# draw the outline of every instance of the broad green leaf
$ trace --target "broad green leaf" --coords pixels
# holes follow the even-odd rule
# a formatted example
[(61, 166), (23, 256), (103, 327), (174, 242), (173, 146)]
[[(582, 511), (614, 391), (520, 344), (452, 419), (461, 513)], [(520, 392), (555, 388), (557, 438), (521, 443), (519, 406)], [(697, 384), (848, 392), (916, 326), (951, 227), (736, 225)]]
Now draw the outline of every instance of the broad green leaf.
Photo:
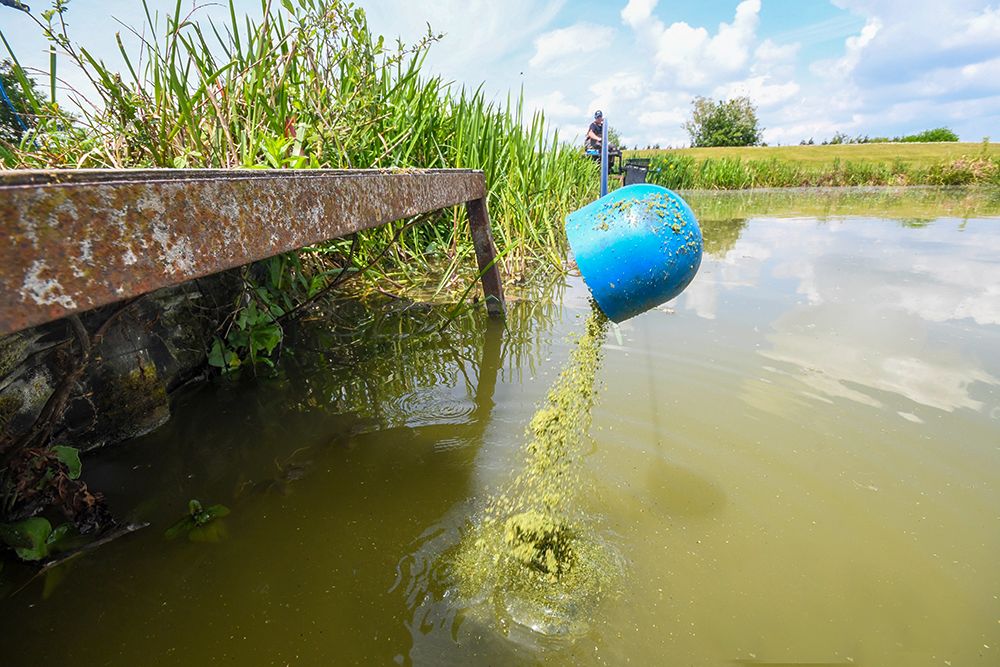
[(185, 516), (165, 531), (164, 535), (167, 540), (173, 540), (182, 535), (189, 533), (196, 525), (193, 518), (190, 516)]
[(208, 362), (211, 366), (219, 368), (224, 368), (227, 366), (224, 355), (222, 340), (216, 337), (208, 356)]
[(43, 600), (48, 600), (56, 589), (64, 582), (73, 564), (72, 560), (47, 570), (45, 576), (42, 597)]
[(80, 477), (82, 469), (82, 465), (79, 454), (79, 450), (68, 446), (58, 445), (51, 448), (60, 462), (67, 466), (69, 478), (75, 480)]
[(213, 521), (204, 525), (194, 527), (188, 534), (188, 539), (193, 542), (208, 543), (217, 543), (228, 537), (228, 530), (223, 522)]
[(49, 551), (47, 541), (52, 532), (52, 527), (47, 519), (40, 517), (33, 517), (14, 524), (5, 524), (0, 527), (0, 538), (9, 546), (14, 547), (16, 555), (21, 559), (27, 561), (37, 561), (47, 556)]
[(58, 550), (56, 547), (61, 541), (69, 535), (73, 529), (73, 525), (67, 522), (62, 524), (54, 528), (46, 540), (47, 545), (53, 550)]
[(228, 515), (230, 511), (225, 505), (218, 504), (209, 507), (191, 515), (195, 523), (199, 526), (205, 525), (217, 519)]

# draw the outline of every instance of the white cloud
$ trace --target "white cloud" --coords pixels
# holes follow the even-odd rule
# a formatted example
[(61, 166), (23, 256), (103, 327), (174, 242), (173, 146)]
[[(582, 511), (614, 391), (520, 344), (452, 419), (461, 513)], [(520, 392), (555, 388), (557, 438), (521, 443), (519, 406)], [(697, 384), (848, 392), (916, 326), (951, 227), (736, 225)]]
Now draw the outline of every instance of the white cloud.
[(628, 113), (633, 113), (638, 101), (647, 89), (648, 85), (645, 78), (637, 73), (625, 71), (619, 71), (592, 84), (588, 89), (593, 96), (588, 105), (589, 110), (601, 109), (608, 117), (610, 123), (620, 128), (619, 118)]
[(796, 60), (801, 47), (799, 43), (780, 44), (766, 38), (756, 49), (754, 53), (754, 61), (750, 68), (751, 74), (760, 76), (765, 75), (787, 79), (793, 78), (795, 69)]
[(948, 46), (968, 43), (968, 41), (981, 41), (995, 44), (1000, 41), (1000, 5), (996, 8), (988, 7), (979, 15), (975, 15), (967, 20), (967, 28), (964, 34), (951, 38), (945, 42)]
[(794, 81), (783, 83), (771, 83), (768, 75), (749, 77), (748, 79), (734, 82), (715, 88), (714, 95), (721, 98), (730, 98), (738, 96), (749, 96), (760, 109), (766, 109), (782, 103), (796, 96), (800, 90), (800, 86)]
[(577, 117), (586, 113), (583, 109), (569, 101), (563, 92), (557, 90), (538, 98), (533, 98), (526, 101), (526, 107), (533, 111), (544, 111), (547, 118), (553, 119)]
[(860, 62), (865, 48), (875, 39), (882, 27), (882, 22), (877, 18), (871, 18), (863, 27), (860, 34), (848, 37), (845, 42), (845, 52), (842, 57), (834, 61), (821, 61), (813, 65), (812, 72), (816, 75), (831, 78), (845, 78), (853, 72)]
[(737, 6), (735, 18), (732, 24), (721, 24), (718, 34), (708, 42), (705, 53), (725, 70), (736, 70), (742, 68), (747, 62), (751, 45), (754, 39), (759, 22), (759, 14), (761, 7), (761, 0), (745, 0)]
[(502, 90), (506, 87), (518, 88), (512, 78), (519, 70), (511, 71), (508, 61), (513, 54), (530, 47), (540, 32), (548, 29), (566, 4), (565, 0), (506, 0), (502, 4), (491, 0), (437, 0), (433, 2), (415, 2), (399, 0), (385, 0), (380, 2), (363, 1), (372, 29), (391, 38), (399, 35), (410, 44), (425, 33), (428, 25), (437, 33), (444, 33), (446, 37), (428, 53), (427, 68), (450, 79), (473, 86), (486, 81), (490, 89)]
[(651, 17), (653, 11), (658, 3), (658, 0), (630, 0), (621, 12), (621, 17), (624, 22), (635, 29), (641, 25)]
[(534, 40), (535, 53), (529, 62), (530, 67), (544, 67), (569, 56), (593, 52), (605, 48), (609, 42), (613, 39), (615, 32), (612, 28), (589, 23), (579, 23), (569, 27), (557, 29), (543, 34)]
[(685, 111), (678, 109), (664, 111), (650, 111), (639, 113), (638, 120), (640, 126), (647, 127), (664, 127), (668, 126), (672, 128), (681, 125), (684, 121), (686, 117)]
[[(559, 0), (442, 0), (428, 4), (407, 0), (359, 0), (375, 32), (412, 43), (424, 33), (428, 24), (446, 37), (431, 48), (423, 71), (472, 88), (484, 82), (487, 97), (500, 102), (523, 87), (529, 107), (541, 105), (563, 130), (581, 136), (595, 106), (614, 114), (611, 122), (631, 143), (677, 145), (687, 141), (681, 125), (694, 95), (721, 96), (748, 94), (758, 104), (766, 141), (796, 143), (811, 136), (819, 141), (838, 131), (891, 136), (949, 124), (965, 139), (976, 140), (1000, 127), (1000, 3), (996, 0), (831, 0), (838, 9), (816, 23), (783, 22), (779, 33), (758, 0), (732, 3), (703, 25), (674, 20), (677, 5), (655, 0), (630, 0), (620, 3), (619, 25), (599, 25), (599, 12), (580, 13), (578, 4)], [(127, 24), (142, 25), (142, 11), (130, 0), (108, 0), (92, 11), (70, 8), (71, 35), (98, 57), (125, 69), (113, 40), (102, 40), (111, 16), (120, 16)], [(2, 12), (6, 35), (25, 64), (46, 71), (44, 40), (21, 12)], [(63, 58), (59, 70), (74, 85), (85, 87), (82, 76)], [(257, 0), (235, 0), (237, 15), (260, 13)], [(211, 3), (198, 14), (203, 17), (221, 15), (227, 12)], [(172, 8), (173, 0), (152, 0), (154, 11)], [(804, 59), (824, 50), (829, 53), (817, 63)]]
[(788, 63), (794, 60), (798, 53), (801, 47), (800, 43), (779, 44), (769, 39), (764, 39), (755, 51), (755, 58), (758, 63), (767, 65)]
[(623, 21), (634, 30), (639, 38), (652, 52), (657, 74), (685, 86), (698, 85), (717, 80), (717, 76), (737, 71), (746, 67), (759, 22), (761, 0), (744, 0), (737, 6), (732, 23), (721, 23), (715, 35), (710, 35), (705, 27), (693, 27), (685, 22), (675, 22), (668, 26), (652, 15), (656, 2), (632, 0), (621, 13)]

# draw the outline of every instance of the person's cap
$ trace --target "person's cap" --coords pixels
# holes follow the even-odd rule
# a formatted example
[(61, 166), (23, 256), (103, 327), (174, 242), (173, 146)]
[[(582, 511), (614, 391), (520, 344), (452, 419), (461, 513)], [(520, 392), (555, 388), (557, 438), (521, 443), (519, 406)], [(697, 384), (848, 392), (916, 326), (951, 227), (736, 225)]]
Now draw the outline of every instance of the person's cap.
[(598, 110), (599, 111), (596, 111), (594, 115), (595, 119), (598, 118), (602, 118), (603, 114), (602, 115), (602, 111)]

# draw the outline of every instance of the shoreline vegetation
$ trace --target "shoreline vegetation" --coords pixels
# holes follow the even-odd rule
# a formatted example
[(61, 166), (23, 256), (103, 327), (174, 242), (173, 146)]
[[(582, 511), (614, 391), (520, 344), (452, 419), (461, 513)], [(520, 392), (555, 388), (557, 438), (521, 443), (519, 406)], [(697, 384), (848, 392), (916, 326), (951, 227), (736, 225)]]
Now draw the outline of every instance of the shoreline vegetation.
[[(88, 91), (70, 91), (79, 110), (70, 114), (39, 92), (3, 39), (26, 109), (22, 119), (28, 128), (17, 145), (0, 140), (0, 168), (23, 168), (471, 168), (484, 170), (499, 267), (512, 293), (538, 274), (564, 270), (567, 246), (562, 222), (567, 214), (598, 196), (598, 166), (577, 147), (560, 141), (542, 112), (526, 112), (522, 93), (496, 102), (480, 88), (472, 90), (421, 73), (426, 57), (441, 37), (430, 30), (416, 44), (391, 43), (371, 33), (364, 11), (342, 0), (299, 0), (265, 4), (261, 19), (241, 18), (230, 0), (228, 20), (216, 24), (178, 0), (167, 14), (153, 13), (145, 1), (146, 25), (127, 27), (138, 48), (118, 42), (124, 66), (120, 72), (94, 57), (66, 28), (72, 16), (67, 0), (52, 0), (52, 7), (35, 18), (40, 34), (91, 81)], [(439, 213), (397, 222), (272, 258), (242, 270), (242, 291), (209, 346), (209, 363), (225, 371), (268, 360), (283, 341), (282, 322), (334, 288), (363, 294), (376, 292), (423, 301), (457, 302), (455, 313), (479, 298), (472, 240), (463, 206)], [(818, 186), (937, 185), (1000, 184), (1000, 145), (982, 144), (876, 144), (629, 152), (652, 158), (647, 181), (675, 190)]]
[[(561, 226), (553, 223), (598, 194), (598, 168), (551, 130), (542, 113), (529, 114), (519, 93), (495, 102), (480, 88), (471, 90), (421, 72), (427, 53), (442, 37), (430, 31), (416, 44), (391, 43), (370, 31), (364, 11), (341, 0), (304, 0), (266, 4), (260, 20), (240, 17), (231, 0), (226, 24), (211, 23), (180, 0), (165, 14), (154, 13), (146, 1), (146, 25), (127, 27), (140, 48), (128, 49), (117, 39), (125, 65), (121, 72), (96, 59), (67, 27), (76, 8), (60, 0), (37, 21), (40, 34), (85, 74), (93, 90), (71, 94), (80, 110), (69, 115), (45, 98), (22, 76), (21, 87), (31, 107), (24, 115), (30, 127), (16, 146), (0, 141), (0, 165), (4, 168), (241, 168), (304, 169), (331, 168), (471, 168), (484, 170), (489, 190), (488, 204), (503, 272), (515, 279), (539, 268), (562, 266), (564, 245)], [(463, 208), (458, 207), (410, 226), (405, 220), (359, 234), (357, 239), (334, 240), (299, 253), (303, 262), (287, 262), (317, 278), (320, 289), (333, 269), (359, 269), (377, 261), (361, 280), (395, 291), (426, 282), (429, 273), (441, 277), (436, 292), (464, 288), (473, 247)]]
[[(39, 33), (85, 73), (92, 90), (71, 94), (81, 111), (71, 114), (49, 102), (19, 68), (15, 54), (7, 50), (28, 108), (23, 116), (30, 128), (16, 145), (0, 141), (0, 168), (160, 168), (183, 167), (248, 168), (475, 168), (484, 170), (489, 188), (488, 202), (502, 272), (511, 282), (526, 282), (535, 271), (561, 270), (567, 245), (561, 222), (566, 214), (598, 196), (598, 166), (552, 132), (543, 113), (528, 114), (521, 94), (494, 102), (480, 89), (470, 90), (421, 73), (427, 53), (441, 37), (431, 31), (415, 44), (391, 43), (371, 33), (364, 12), (340, 0), (306, 0), (267, 4), (260, 20), (241, 18), (229, 1), (229, 20), (220, 25), (201, 19), (198, 9), (188, 13), (181, 0), (165, 15), (146, 10), (146, 25), (126, 28), (138, 41), (135, 50), (118, 43), (125, 66), (120, 72), (93, 57), (66, 27), (72, 13), (66, 0), (58, 0), (38, 19)], [(767, 147), (626, 151), (626, 157), (651, 157), (647, 181), (676, 190), (843, 186), (1000, 185), (1000, 144), (980, 143), (880, 143)], [(364, 287), (423, 298), (452, 298), (474, 282), (471, 235), (460, 207), (413, 224), (403, 221), (301, 250), (294, 260), (279, 262), (288, 279), (276, 280), (277, 285), (309, 285), (292, 301), (302, 301), (345, 277), (357, 277)]]
[(675, 190), (704, 189), (741, 189), (803, 187), (870, 186), (915, 186), (1000, 185), (1000, 144), (985, 141), (978, 143), (883, 143), (765, 147), (707, 148), (625, 151), (625, 158), (650, 158), (647, 181)]

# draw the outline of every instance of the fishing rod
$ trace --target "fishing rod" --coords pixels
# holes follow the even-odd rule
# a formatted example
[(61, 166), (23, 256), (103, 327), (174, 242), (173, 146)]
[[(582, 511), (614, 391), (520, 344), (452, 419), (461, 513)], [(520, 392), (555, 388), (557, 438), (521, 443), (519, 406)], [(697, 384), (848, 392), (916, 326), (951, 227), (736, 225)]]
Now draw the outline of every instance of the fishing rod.
[[(10, 99), (1, 79), (0, 80), (0, 98), (10, 110), (23, 132), (27, 133), (29, 129), (23, 121), (20, 115)], [(0, 0), (0, 5), (6, 6), (18, 10), (30, 13), (30, 7), (18, 0)]]

